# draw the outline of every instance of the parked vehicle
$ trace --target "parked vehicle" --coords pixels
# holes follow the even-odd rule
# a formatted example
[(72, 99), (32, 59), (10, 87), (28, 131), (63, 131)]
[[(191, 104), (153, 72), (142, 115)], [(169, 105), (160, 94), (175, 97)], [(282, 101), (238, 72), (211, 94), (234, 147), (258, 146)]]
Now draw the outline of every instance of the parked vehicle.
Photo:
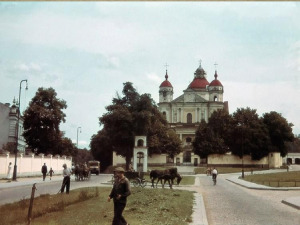
[(100, 172), (100, 161), (89, 161), (88, 164), (89, 170), (91, 174), (96, 174), (97, 176)]

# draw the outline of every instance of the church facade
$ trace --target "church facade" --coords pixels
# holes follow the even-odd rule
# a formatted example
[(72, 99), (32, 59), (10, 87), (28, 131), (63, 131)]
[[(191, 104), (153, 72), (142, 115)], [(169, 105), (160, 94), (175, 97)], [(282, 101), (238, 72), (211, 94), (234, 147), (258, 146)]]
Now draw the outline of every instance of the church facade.
[(198, 165), (205, 162), (206, 159), (201, 160), (199, 156), (193, 154), (192, 149), (192, 142), (195, 137), (195, 133), (202, 119), (207, 122), (213, 112), (219, 109), (224, 109), (228, 111), (228, 102), (223, 100), (224, 88), (218, 77), (217, 71), (215, 71), (214, 78), (211, 82), (208, 81), (207, 75), (201, 64), (196, 70), (192, 81), (179, 97), (173, 98), (173, 92), (174, 88), (169, 80), (168, 72), (166, 71), (165, 79), (161, 84), (159, 88), (159, 101), (158, 106), (160, 111), (167, 119), (170, 129), (174, 129), (180, 138), (183, 145), (183, 152), (173, 159), (167, 157), (167, 163), (175, 163), (178, 165)]

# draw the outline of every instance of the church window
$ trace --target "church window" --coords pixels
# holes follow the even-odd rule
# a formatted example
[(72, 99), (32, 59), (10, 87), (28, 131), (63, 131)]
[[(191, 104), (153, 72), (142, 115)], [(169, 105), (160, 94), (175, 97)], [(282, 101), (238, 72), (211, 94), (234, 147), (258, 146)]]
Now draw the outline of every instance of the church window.
[(192, 115), (193, 114), (189, 113), (187, 115), (187, 123), (192, 123)]
[(167, 93), (166, 95), (166, 91), (163, 91), (163, 97), (166, 97)]
[(217, 96), (214, 96), (214, 101), (218, 101), (218, 100)]
[(188, 137), (186, 139), (186, 144), (189, 145), (191, 144), (192, 140), (192, 138)]
[(139, 139), (137, 143), (138, 148), (139, 147), (143, 147), (144, 145), (144, 141), (141, 139)]
[(166, 112), (164, 110), (163, 115), (166, 119)]

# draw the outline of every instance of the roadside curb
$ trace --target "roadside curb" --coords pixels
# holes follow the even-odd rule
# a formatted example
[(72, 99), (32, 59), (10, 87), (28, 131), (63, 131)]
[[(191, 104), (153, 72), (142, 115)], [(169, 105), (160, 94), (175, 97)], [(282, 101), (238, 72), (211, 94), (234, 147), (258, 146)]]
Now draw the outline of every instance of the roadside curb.
[[(283, 203), (287, 205), (297, 209), (300, 210), (300, 208), (299, 204), (298, 204), (294, 202), (295, 200), (295, 198), (289, 198), (285, 200), (280, 201)], [(300, 197), (299, 196), (298, 203), (300, 201)]]
[(196, 192), (195, 194), (194, 192), (194, 202), (192, 218), (193, 222), (189, 224), (191, 225), (208, 225), (208, 221), (207, 220), (205, 207), (202, 195), (200, 193)]

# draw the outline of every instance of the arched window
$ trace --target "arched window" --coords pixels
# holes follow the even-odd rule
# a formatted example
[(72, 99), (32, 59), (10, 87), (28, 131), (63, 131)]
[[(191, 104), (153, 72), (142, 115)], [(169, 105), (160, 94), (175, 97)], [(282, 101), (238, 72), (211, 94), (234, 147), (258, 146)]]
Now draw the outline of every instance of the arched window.
[(219, 100), (218, 99), (217, 96), (214, 96), (214, 100), (215, 102)]
[(139, 147), (143, 147), (144, 145), (144, 141), (141, 139), (139, 139), (137, 143), (138, 148)]
[(193, 114), (189, 113), (187, 115), (187, 123), (192, 123), (192, 115)]
[(192, 139), (193, 138), (187, 137), (186, 139), (186, 143), (187, 145), (191, 145)]
[(166, 119), (166, 112), (164, 110), (163, 115)]

